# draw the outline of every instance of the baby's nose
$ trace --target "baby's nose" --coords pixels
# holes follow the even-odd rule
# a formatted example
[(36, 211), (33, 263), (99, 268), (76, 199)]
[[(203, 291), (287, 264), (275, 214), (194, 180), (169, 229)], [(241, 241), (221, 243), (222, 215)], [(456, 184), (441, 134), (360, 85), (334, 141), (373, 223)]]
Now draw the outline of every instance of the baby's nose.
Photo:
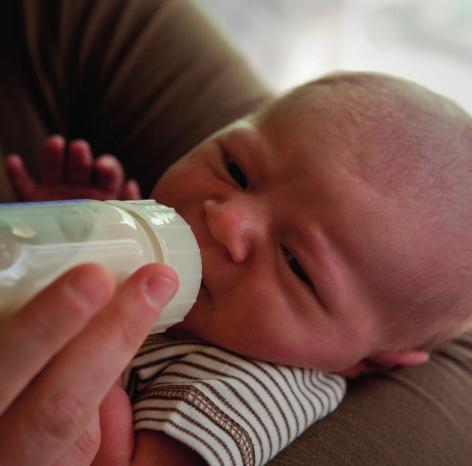
[(256, 237), (260, 228), (257, 221), (257, 215), (249, 209), (249, 207), (235, 201), (225, 201), (221, 202), (213, 200), (206, 200), (203, 205), (208, 227), (213, 238), (222, 244), (228, 252), (232, 260), (237, 263), (243, 262), (250, 255), (253, 248)]

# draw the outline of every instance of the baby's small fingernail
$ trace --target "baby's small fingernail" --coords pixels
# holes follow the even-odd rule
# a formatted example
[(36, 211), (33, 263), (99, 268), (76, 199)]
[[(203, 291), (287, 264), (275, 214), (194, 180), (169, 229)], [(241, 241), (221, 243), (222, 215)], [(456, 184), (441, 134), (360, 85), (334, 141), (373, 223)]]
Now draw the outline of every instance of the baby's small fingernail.
[(116, 157), (110, 154), (104, 154), (100, 156), (98, 160), (99, 160), (101, 164), (104, 164), (108, 166), (115, 166), (117, 162)]
[(154, 274), (149, 277), (145, 283), (144, 290), (147, 298), (150, 304), (157, 309), (161, 309), (168, 303), (175, 293), (177, 289), (177, 283), (173, 279), (166, 275), (161, 273), (162, 274)]
[(52, 134), (48, 136), (49, 141), (50, 140), (54, 140), (57, 141), (61, 143), (65, 141), (64, 137), (60, 134)]

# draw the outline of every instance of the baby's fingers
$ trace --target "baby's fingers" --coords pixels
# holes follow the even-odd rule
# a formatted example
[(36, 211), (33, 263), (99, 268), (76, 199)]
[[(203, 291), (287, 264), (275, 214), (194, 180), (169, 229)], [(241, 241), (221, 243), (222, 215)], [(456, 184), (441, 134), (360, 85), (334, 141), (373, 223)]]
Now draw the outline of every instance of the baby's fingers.
[(109, 194), (111, 198), (117, 198), (123, 184), (124, 178), (124, 172), (122, 167), (118, 160), (113, 155), (102, 155), (95, 161), (96, 183), (96, 188), (105, 193)]
[(142, 199), (141, 192), (138, 184), (135, 179), (131, 179), (126, 182), (125, 183), (122, 190), (120, 195), (119, 198), (123, 200), (137, 200)]
[(64, 171), (64, 153), (65, 141), (63, 137), (59, 135), (55, 135), (47, 138), (43, 148), (43, 153), (41, 161), (40, 176), (41, 182), (45, 185), (52, 185), (64, 182), (63, 181)]
[(30, 200), (37, 187), (36, 183), (27, 170), (20, 156), (16, 154), (9, 154), (5, 161), (5, 169), (13, 189), (19, 200), (24, 201)]
[(89, 145), (86, 141), (79, 139), (72, 141), (69, 145), (68, 151), (67, 174), (67, 179), (73, 186), (87, 186), (90, 184), (92, 171), (93, 159), (92, 153)]

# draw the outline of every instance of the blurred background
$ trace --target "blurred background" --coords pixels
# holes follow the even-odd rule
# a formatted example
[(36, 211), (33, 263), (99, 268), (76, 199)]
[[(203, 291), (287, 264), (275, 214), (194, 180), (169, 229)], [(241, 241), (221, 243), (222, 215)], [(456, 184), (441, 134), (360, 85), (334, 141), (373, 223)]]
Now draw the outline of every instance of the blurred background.
[(248, 59), (264, 81), (274, 89), (280, 91), (330, 71), (344, 69), (381, 71), (412, 79), (455, 100), (472, 114), (472, 0), (195, 0), (219, 26)]

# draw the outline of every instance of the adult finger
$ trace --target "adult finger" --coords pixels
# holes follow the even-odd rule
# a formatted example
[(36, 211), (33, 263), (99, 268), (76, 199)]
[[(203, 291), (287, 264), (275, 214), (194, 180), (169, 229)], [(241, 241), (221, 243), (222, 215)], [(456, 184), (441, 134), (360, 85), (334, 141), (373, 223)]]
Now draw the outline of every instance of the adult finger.
[(93, 158), (90, 146), (85, 140), (78, 139), (70, 142), (68, 149), (67, 170), (66, 168), (67, 179), (73, 186), (86, 186), (90, 184), (92, 171)]
[(53, 466), (80, 466), (91, 465), (100, 446), (101, 438), (100, 420), (98, 412), (96, 413), (87, 427), (74, 445), (65, 452), (60, 459), (53, 463)]
[(30, 175), (23, 162), (22, 158), (16, 154), (9, 154), (5, 161), (5, 169), (13, 189), (19, 200), (29, 200), (36, 189), (37, 185), (33, 178)]
[(124, 181), (124, 172), (122, 166), (114, 156), (108, 155), (102, 155), (95, 161), (96, 184), (96, 188), (106, 193), (110, 193), (110, 197), (116, 198), (119, 194)]
[(64, 165), (64, 155), (65, 141), (63, 137), (59, 135), (54, 135), (49, 137), (48, 137), (44, 145), (41, 161), (40, 170), (40, 178), (42, 183), (48, 185), (59, 183), (63, 181), (64, 171), (63, 173)]
[(130, 399), (125, 390), (119, 384), (114, 384), (100, 405), (100, 423), (101, 437), (99, 449), (91, 466), (97, 466), (110, 465), (114, 466), (131, 464), (134, 446), (133, 412)]
[(86, 264), (72, 269), (37, 295), (21, 311), (9, 318), (0, 321), (0, 364), (2, 375), (0, 382), (0, 413), (2, 413), (57, 352), (87, 324), (94, 314), (110, 300), (114, 289), (114, 280), (110, 273), (98, 265)]
[[(33, 464), (40, 466), (52, 464), (75, 443), (94, 414), (108, 391), (138, 349), (159, 314), (160, 310), (175, 292), (178, 279), (169, 267), (159, 264), (150, 264), (140, 269), (121, 285), (109, 305), (90, 322), (88, 326), (55, 357), (48, 366), (23, 393), (3, 417), (0, 427), (0, 438), (4, 444), (3, 458), (7, 458), (12, 464)], [(19, 456), (18, 445), (22, 441), (23, 447)]]

